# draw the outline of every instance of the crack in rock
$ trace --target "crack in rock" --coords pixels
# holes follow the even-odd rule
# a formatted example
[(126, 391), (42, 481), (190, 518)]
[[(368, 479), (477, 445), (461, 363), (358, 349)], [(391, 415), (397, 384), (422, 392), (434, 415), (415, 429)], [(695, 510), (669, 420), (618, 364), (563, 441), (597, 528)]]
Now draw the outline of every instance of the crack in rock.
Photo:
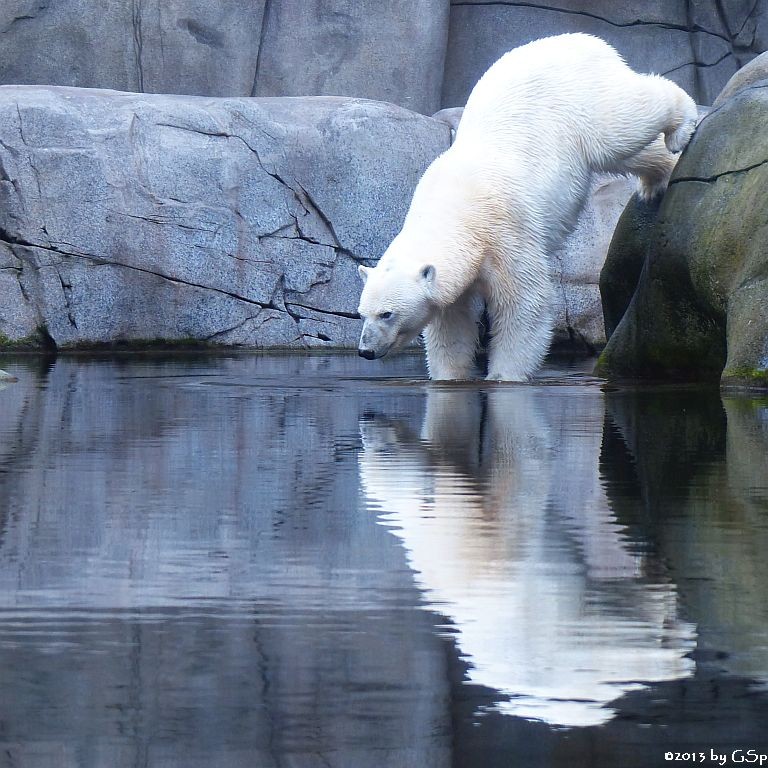
[[(330, 219), (322, 210), (307, 190), (301, 183), (297, 181), (297, 185), (300, 189), (309, 204), (326, 228), (333, 239), (332, 247), (339, 253), (347, 255), (351, 255), (350, 251), (343, 247), (335, 231), (335, 229)], [(304, 205), (304, 202), (300, 200), (301, 204)], [(307, 212), (310, 213), (309, 209)]]
[(586, 17), (600, 21), (619, 28), (625, 28), (639, 26), (652, 26), (661, 28), (686, 32), (701, 32), (731, 42), (727, 36), (702, 27), (696, 24), (689, 26), (667, 22), (654, 22), (638, 19), (628, 22), (617, 22), (588, 11), (569, 9), (536, 3), (520, 2), (509, 0), (486, 0), (478, 2), (473, 2), (466, 0), (453, 0), (451, 7), (458, 7), (505, 6), (519, 8), (528, 8)]
[(26, 12), (11, 18), (2, 30), (0, 30), (0, 35), (8, 32), (16, 25), (20, 22), (32, 20), (36, 18), (40, 12), (48, 9), (50, 3), (46, 0), (42, 0), (35, 5), (37, 6), (34, 10), (30, 9)]
[(235, 139), (243, 143), (249, 151), (253, 153), (259, 165), (264, 172), (266, 174), (277, 181), (291, 192), (295, 197), (297, 193), (278, 173), (269, 171), (264, 165), (257, 149), (253, 146), (243, 137), (238, 134), (230, 133), (223, 130), (217, 131), (206, 131), (202, 129), (191, 126), (185, 126), (171, 123), (159, 122), (154, 125), (198, 134), (215, 138)]
[(71, 325), (78, 330), (78, 326), (73, 314), (70, 300), (71, 296), (71, 284), (65, 282), (61, 273), (55, 266), (53, 268), (59, 280), (61, 287), (68, 318)]
[(142, 56), (143, 52), (142, 22), (141, 18), (142, 4), (142, 0), (132, 0), (132, 24), (138, 81), (138, 91), (144, 93), (144, 77)]
[[(162, 122), (155, 125), (216, 138), (234, 139), (242, 142), (249, 151), (253, 153), (259, 166), (264, 173), (275, 180), (291, 193), (294, 198), (308, 215), (316, 215), (327, 231), (333, 242), (326, 243), (310, 237), (303, 232), (297, 216), (293, 214), (298, 237), (308, 243), (330, 247), (339, 253), (355, 258), (354, 254), (341, 243), (330, 219), (323, 211), (309, 192), (300, 182), (295, 181), (298, 190), (291, 185), (278, 173), (270, 170), (265, 166), (258, 150), (241, 135), (222, 130), (216, 131), (208, 131), (191, 126), (186, 126), (170, 123)], [(260, 237), (266, 237), (273, 233), (268, 233)]]
[(324, 342), (331, 342), (332, 338), (320, 332), (312, 333), (306, 332), (302, 332), (301, 337), (302, 339), (307, 338), (314, 338)]
[[(738, 31), (734, 34), (732, 34), (732, 40), (735, 42), (740, 36), (744, 30), (748, 22), (752, 19), (760, 4), (762, 0), (754, 0), (753, 6), (747, 14), (745, 18)], [(720, 0), (718, 0), (718, 5), (720, 4)], [(720, 8), (721, 13), (722, 12), (723, 8)]]
[[(361, 316), (357, 313), (340, 310), (323, 309), (291, 301), (286, 301), (285, 306), (297, 307), (322, 314), (334, 316), (347, 319), (359, 320)], [(305, 318), (309, 320), (313, 318)]]
[(225, 295), (240, 301), (267, 309), (281, 310), (281, 308), (268, 302), (263, 302), (243, 296), (237, 293), (168, 275), (164, 273), (146, 268), (100, 257), (93, 254), (82, 253), (75, 250), (66, 250), (58, 246), (62, 245), (74, 248), (71, 244), (61, 241), (52, 241), (50, 245), (43, 245), (12, 236), (5, 230), (0, 227), (0, 241), (5, 242), (10, 246), (14, 245), (51, 252), (65, 257), (82, 259), (89, 262), (94, 266), (114, 266), (151, 275), (168, 281)]
[[(145, 216), (138, 214), (134, 214), (107, 208), (106, 212), (111, 214), (134, 219), (146, 221), (150, 223), (166, 226), (169, 225), (192, 231), (208, 233), (216, 235), (221, 231), (221, 224), (214, 229), (212, 229), (200, 226), (196, 226), (185, 223), (178, 217), (170, 216)], [(202, 222), (205, 223), (214, 223), (212, 222)]]
[[(38, 194), (38, 200), (42, 202), (43, 198), (38, 169), (33, 161), (33, 156), (32, 149), (27, 142), (24, 132), (22, 115), (20, 106), (17, 100), (16, 105), (18, 120), (19, 138), (27, 150), (26, 157), (32, 170)], [(40, 215), (42, 221), (42, 229), (45, 230), (45, 224), (41, 210)]]
[(743, 168), (728, 170), (720, 173), (705, 177), (693, 176), (682, 176), (672, 179), (669, 183), (670, 186), (678, 183), (689, 182), (712, 183), (723, 177), (736, 174), (745, 173), (767, 164), (768, 164), (768, 159), (764, 160)]
[(699, 68), (710, 68), (718, 65), (728, 58), (735, 55), (732, 51), (728, 51), (715, 61), (713, 62), (700, 62), (696, 60), (689, 61), (674, 67), (661, 73), (661, 76), (665, 76), (689, 66), (693, 66)]
[[(233, 326), (213, 333), (203, 338), (203, 341), (208, 342), (240, 329), (249, 322), (259, 317), (260, 312), (254, 315), (250, 315), (240, 322)], [(258, 327), (256, 330), (271, 320), (275, 319), (277, 318), (271, 317), (265, 319)]]
[[(0, 227), (0, 242), (5, 242), (13, 251), (13, 246), (17, 246), (49, 252), (65, 257), (84, 260), (94, 266), (112, 266), (151, 275), (170, 282), (220, 294), (257, 307), (287, 314), (298, 326), (301, 320), (312, 320), (320, 322), (319, 318), (304, 316), (294, 310), (298, 308), (324, 315), (346, 319), (359, 319), (359, 314), (340, 310), (325, 309), (292, 301), (284, 301), (284, 290), (285, 274), (280, 274), (269, 302), (252, 299), (234, 292), (168, 275), (161, 272), (77, 251), (72, 245), (63, 241), (54, 241), (49, 245), (38, 244), (12, 235)], [(72, 286), (65, 281), (58, 269), (58, 264), (44, 265), (54, 269), (61, 285), (64, 303), (70, 323), (74, 328), (78, 329), (70, 301), (71, 290)], [(235, 330), (248, 321), (257, 318), (258, 314), (250, 316), (234, 327), (217, 332), (203, 340), (207, 341)], [(328, 281), (321, 280), (312, 284), (309, 290)], [(21, 267), (6, 267), (13, 270), (21, 274)], [(24, 259), (14, 252), (23, 265)], [(67, 246), (70, 250), (63, 249), (62, 245)]]
[(250, 95), (254, 98), (257, 94), (258, 77), (261, 65), (263, 51), (265, 46), (268, 22), (270, 16), (271, 4), (271, 0), (265, 0), (263, 8), (258, 48), (251, 91)]

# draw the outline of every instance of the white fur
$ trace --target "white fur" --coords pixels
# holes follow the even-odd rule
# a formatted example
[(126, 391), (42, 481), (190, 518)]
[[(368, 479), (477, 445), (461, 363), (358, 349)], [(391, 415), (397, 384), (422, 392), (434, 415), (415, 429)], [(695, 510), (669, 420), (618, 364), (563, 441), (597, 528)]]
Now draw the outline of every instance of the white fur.
[(598, 465), (605, 409), (598, 389), (582, 387), (578, 398), (558, 387), (498, 387), (482, 395), (476, 388), (448, 387), (428, 390), (421, 434), (411, 432), (412, 421), (372, 416), (361, 422), (360, 482), (368, 504), (403, 545), (425, 608), (450, 618), (455, 643), (468, 664), (468, 681), (504, 693), (501, 712), (563, 726), (592, 726), (608, 721), (614, 713), (609, 704), (644, 681), (675, 680), (692, 674), (696, 664), (685, 655), (695, 648), (695, 626), (683, 621), (674, 583), (655, 576), (612, 512)]
[[(489, 354), (489, 380), (526, 380), (539, 366), (549, 346), (553, 324), (549, 257), (575, 225), (595, 172), (639, 175), (641, 196), (650, 198), (664, 191), (676, 158), (670, 153), (682, 151), (696, 126), (696, 104), (680, 87), (661, 77), (634, 73), (607, 42), (581, 33), (541, 39), (507, 53), (489, 69), (471, 92), (453, 146), (430, 165), (418, 185), (403, 227), (374, 270), (368, 270), (359, 310), (365, 321), (361, 345), (380, 356), (403, 346), (424, 328), (430, 377), (434, 379), (460, 379), (472, 376), (480, 302), (484, 300), (491, 320), (492, 339)], [(431, 266), (430, 279), (423, 279), (424, 270)], [(392, 312), (392, 318), (380, 319), (381, 312)]]

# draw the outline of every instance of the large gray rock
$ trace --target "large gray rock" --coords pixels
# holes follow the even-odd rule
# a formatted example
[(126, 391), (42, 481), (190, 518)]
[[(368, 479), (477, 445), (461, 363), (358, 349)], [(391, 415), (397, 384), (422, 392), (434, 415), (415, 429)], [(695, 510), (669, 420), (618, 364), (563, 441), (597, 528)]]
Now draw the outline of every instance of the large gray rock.
[(591, 195), (575, 229), (555, 256), (553, 268), (558, 287), (554, 344), (574, 345), (591, 350), (604, 345), (606, 340), (599, 286), (599, 278), (617, 221), (636, 188), (635, 179), (597, 176), (593, 183)]
[(449, 0), (397, 0), (385, 3), (374, 0), (228, 0), (224, 3), (201, 0), (4, 0), (0, 6), (0, 84), (50, 84), (118, 89), (127, 91), (222, 96), (343, 95), (385, 100), (429, 114), (439, 108), (442, 76), (448, 30)]
[(164, 92), (206, 95), (251, 95), (257, 66), (265, 0), (229, 0), (225, 3), (213, 3), (204, 0), (7, 0), (0, 5), (0, 83), (21, 84), (51, 84), (115, 89), (142, 92)]
[(620, 244), (629, 253), (648, 254), (633, 298), (600, 359), (598, 371), (612, 378), (634, 377), (704, 379), (721, 379), (722, 384), (768, 387), (768, 253), (765, 247), (765, 223), (768, 219), (768, 145), (764, 129), (768, 116), (768, 86), (745, 89), (704, 118), (677, 166), (654, 223), (624, 232), (627, 241)]
[(731, 75), (754, 56), (768, 48), (768, 0), (733, 0), (729, 2), (610, 2), (606, 0), (554, 0), (549, 4), (448, 0), (229, 0), (225, 3), (185, 0), (4, 0), (0, 5), (0, 83), (82, 86), (136, 91), (228, 96), (271, 95), (343, 95), (385, 100), (428, 114), (441, 106), (460, 106), (483, 71), (508, 49), (542, 36), (580, 30), (600, 35), (615, 45), (635, 68), (668, 74), (703, 103), (710, 103)]
[[(0, 340), (13, 346), (81, 347), (96, 344), (199, 341), (259, 347), (356, 346), (359, 328), (355, 313), (360, 290), (356, 264), (375, 261), (399, 229), (416, 182), (427, 164), (448, 146), (450, 130), (446, 124), (384, 104), (340, 99), (216, 99), (130, 95), (112, 92), (40, 87), (0, 87), (0, 335)], [(605, 343), (597, 281), (613, 228), (634, 186), (632, 181), (601, 179), (575, 231), (553, 262), (558, 290), (556, 343), (592, 348)]]
[[(689, 3), (654, 0), (650, 2), (613, 2), (609, 0), (556, 0), (546, 4), (503, 2), (488, 3), (481, 0), (455, 0), (452, 4), (449, 40), (443, 89), (443, 107), (463, 105), (473, 85), (488, 67), (507, 50), (544, 36), (578, 31), (598, 35), (615, 46), (634, 69), (665, 74), (686, 89), (699, 103), (710, 104), (730, 76), (743, 64), (766, 47), (766, 40), (759, 31), (768, 21), (768, 0), (721, 4), (714, 1)], [(729, 7), (725, 14), (721, 13), (723, 4)]]
[(52, 343), (61, 348), (122, 342), (191, 340), (260, 347), (355, 346), (359, 330), (355, 314), (359, 293), (357, 263), (374, 261), (398, 231), (417, 180), (430, 161), (450, 144), (447, 125), (387, 104), (339, 98), (223, 99), (137, 95), (85, 89), (0, 86), (0, 273), (3, 300), (0, 309), (0, 333), (11, 343)]
[(760, 82), (768, 79), (768, 51), (758, 56), (751, 61), (735, 73), (726, 84), (713, 103), (713, 108), (717, 108), (730, 98), (746, 88), (750, 87)]
[(261, 95), (351, 95), (392, 102), (426, 114), (434, 112), (440, 105), (442, 78), (448, 32), (449, 8), (448, 0), (327, 0), (278, 0), (269, 3), (264, 25), (263, 41), (254, 94)]

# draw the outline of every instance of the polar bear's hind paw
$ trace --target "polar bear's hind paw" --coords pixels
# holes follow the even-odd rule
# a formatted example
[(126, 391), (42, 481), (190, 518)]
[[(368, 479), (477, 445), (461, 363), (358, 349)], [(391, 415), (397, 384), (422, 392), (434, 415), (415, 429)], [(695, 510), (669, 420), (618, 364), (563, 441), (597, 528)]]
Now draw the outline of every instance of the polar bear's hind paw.
[(697, 115), (688, 115), (681, 125), (676, 129), (665, 135), (665, 143), (668, 150), (673, 153), (680, 153), (687, 146), (696, 127), (697, 123)]

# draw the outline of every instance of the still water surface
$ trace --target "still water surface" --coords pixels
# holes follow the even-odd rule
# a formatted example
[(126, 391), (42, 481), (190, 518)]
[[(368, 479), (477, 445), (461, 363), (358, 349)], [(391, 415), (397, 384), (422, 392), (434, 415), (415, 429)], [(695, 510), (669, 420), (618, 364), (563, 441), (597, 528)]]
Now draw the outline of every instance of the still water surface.
[(375, 768), (662, 766), (665, 751), (768, 750), (768, 399), (690, 388), (614, 388), (588, 375), (589, 363), (551, 363), (530, 386), (427, 384), (419, 356), (370, 363), (346, 356), (130, 356), (112, 359), (19, 360), (2, 365), (20, 380), (0, 392), (0, 767)]

